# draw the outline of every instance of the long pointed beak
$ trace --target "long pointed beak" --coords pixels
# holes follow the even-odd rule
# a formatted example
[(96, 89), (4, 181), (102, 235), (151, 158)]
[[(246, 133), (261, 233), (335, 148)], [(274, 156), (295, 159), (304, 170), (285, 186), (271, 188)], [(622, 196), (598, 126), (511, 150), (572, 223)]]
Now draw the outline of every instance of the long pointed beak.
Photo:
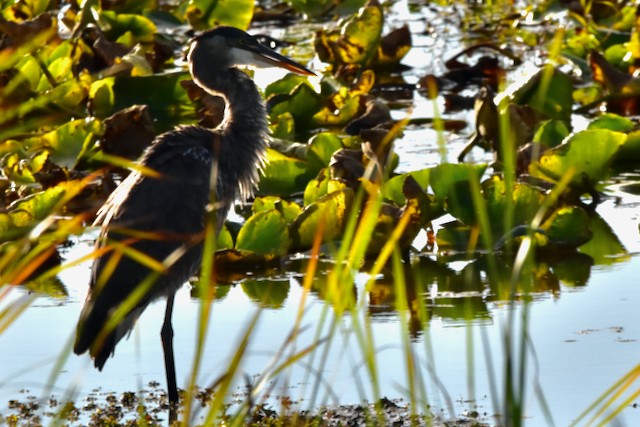
[(257, 63), (261, 62), (266, 65), (279, 67), (302, 75), (315, 76), (316, 74), (300, 64), (284, 56), (261, 44), (257, 43), (252, 45), (250, 49)]

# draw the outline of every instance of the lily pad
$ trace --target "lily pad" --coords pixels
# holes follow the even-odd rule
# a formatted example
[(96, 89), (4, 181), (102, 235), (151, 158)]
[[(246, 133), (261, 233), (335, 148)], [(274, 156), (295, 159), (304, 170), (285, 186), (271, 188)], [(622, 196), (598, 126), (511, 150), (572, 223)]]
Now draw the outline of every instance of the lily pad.
[(476, 223), (476, 214), (472, 197), (470, 184), (470, 180), (474, 180), (478, 181), (486, 169), (486, 165), (451, 164), (447, 163), (432, 168), (430, 175), (430, 184), (437, 199), (444, 203), (445, 209), (456, 218), (466, 224), (470, 225)]
[(152, 42), (157, 32), (156, 26), (150, 19), (138, 14), (117, 13), (109, 10), (103, 10), (100, 15), (100, 19), (103, 24), (105, 34), (109, 40), (118, 42), (124, 44), (129, 47), (133, 47), (136, 43)]
[(632, 131), (635, 125), (631, 119), (619, 115), (614, 113), (606, 113), (597, 117), (592, 121), (588, 124), (588, 129), (607, 129), (612, 131), (625, 132)]
[(322, 132), (312, 137), (309, 141), (309, 148), (307, 152), (307, 158), (309, 162), (310, 169), (318, 172), (323, 168), (329, 166), (333, 154), (344, 147), (341, 140), (335, 133), (329, 132)]
[(283, 94), (270, 98), (269, 103), (271, 108), (269, 114), (271, 118), (276, 118), (283, 114), (288, 113), (294, 118), (295, 125), (296, 130), (304, 129), (308, 129), (312, 127), (311, 118), (323, 107), (323, 98), (306, 82), (297, 85), (289, 94)]
[(619, 149), (627, 139), (625, 134), (604, 129), (591, 129), (576, 133), (569, 137), (562, 144), (543, 153), (540, 159), (529, 166), (530, 173), (534, 176), (558, 182), (565, 174), (572, 173), (570, 184), (573, 190), (580, 193), (592, 191), (597, 183), (606, 177), (610, 165)]
[(549, 219), (542, 224), (542, 227), (545, 231), (545, 236), (548, 240), (548, 244), (567, 247), (578, 247), (588, 242), (591, 238), (593, 233), (590, 228), (590, 220), (588, 215), (583, 208), (573, 206), (557, 209)]
[(82, 155), (98, 137), (102, 132), (101, 121), (94, 119), (83, 120), (78, 119), (70, 122), (34, 140), (40, 147), (50, 150), (49, 160), (58, 166), (73, 169)]
[(256, 213), (250, 217), (240, 230), (238, 234), (235, 248), (242, 251), (249, 251), (257, 254), (264, 255), (282, 256), (286, 254), (290, 245), (289, 233), (286, 219), (278, 210), (273, 209)]
[(404, 193), (404, 186), (406, 179), (410, 176), (419, 184), (421, 188), (426, 189), (429, 185), (431, 168), (427, 168), (395, 176), (383, 184), (382, 189), (382, 193), (384, 197), (399, 206), (403, 206), (406, 201), (406, 196)]
[(242, 29), (247, 29), (252, 19), (255, 1), (251, 0), (189, 0), (185, 10), (184, 17), (195, 30), (203, 30), (222, 25), (231, 26)]
[(519, 105), (527, 105), (535, 108), (552, 119), (563, 120), (569, 124), (573, 106), (573, 82), (566, 74), (548, 65), (535, 74), (523, 85), (513, 92), (513, 102)]
[(329, 178), (329, 169), (323, 169), (319, 172), (317, 177), (309, 181), (305, 187), (303, 199), (305, 206), (309, 205), (326, 195), (337, 191), (341, 191), (346, 188), (346, 184), (341, 181)]
[(281, 199), (281, 198), (273, 196), (257, 197), (253, 202), (252, 209), (253, 213), (256, 214), (264, 211), (275, 210), (279, 211), (283, 216), (287, 223), (291, 223), (301, 213), (302, 209), (299, 205), (293, 202)]
[(340, 237), (343, 229), (347, 221), (354, 195), (352, 189), (346, 188), (344, 190), (333, 192), (322, 197), (313, 203), (307, 206), (291, 225), (290, 230), (293, 248), (298, 249), (306, 249), (311, 247), (318, 232), (322, 231), (322, 242), (332, 241)]
[(347, 64), (358, 64), (365, 67), (376, 55), (380, 41), (383, 22), (383, 15), (381, 6), (376, 0), (368, 2), (366, 6), (361, 9), (359, 13), (348, 20), (337, 30), (328, 32), (321, 29), (317, 34), (314, 42), (319, 58), (324, 62), (340, 65)]
[(263, 176), (260, 182), (258, 194), (263, 195), (276, 195), (287, 196), (293, 193), (303, 191), (308, 181), (313, 177), (313, 173), (309, 172), (307, 162), (296, 158), (286, 156), (272, 149), (267, 149), (267, 157), (268, 161), (264, 169)]

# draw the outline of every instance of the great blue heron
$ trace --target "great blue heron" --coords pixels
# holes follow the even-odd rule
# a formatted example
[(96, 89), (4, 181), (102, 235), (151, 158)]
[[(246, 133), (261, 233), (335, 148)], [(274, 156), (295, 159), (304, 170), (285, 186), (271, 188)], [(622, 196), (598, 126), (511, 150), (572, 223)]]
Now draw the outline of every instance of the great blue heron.
[[(248, 75), (234, 66), (240, 65), (276, 66), (305, 75), (314, 75), (308, 69), (262, 45), (255, 38), (240, 30), (229, 27), (219, 27), (203, 33), (192, 39), (188, 56), (189, 69), (194, 82), (209, 93), (222, 96), (226, 102), (225, 118), (220, 126), (213, 130), (197, 126), (181, 126), (158, 137), (139, 159), (140, 168), (130, 174), (111, 195), (98, 213), (96, 223), (103, 225), (96, 246), (97, 255), (93, 264), (89, 293), (78, 321), (74, 352), (80, 354), (89, 351), (96, 368), (101, 369), (119, 341), (131, 331), (138, 317), (151, 301), (163, 296), (167, 297), (165, 319), (161, 330), (171, 417), (175, 418), (178, 399), (173, 352), (171, 319), (175, 293), (187, 280), (198, 272), (202, 257), (202, 243), (208, 206), (214, 206), (219, 231), (231, 205), (238, 197), (245, 199), (252, 194), (257, 183), (268, 140), (266, 109), (257, 87)], [(141, 282), (149, 285), (140, 289)], [(209, 198), (213, 192), (215, 201)]]

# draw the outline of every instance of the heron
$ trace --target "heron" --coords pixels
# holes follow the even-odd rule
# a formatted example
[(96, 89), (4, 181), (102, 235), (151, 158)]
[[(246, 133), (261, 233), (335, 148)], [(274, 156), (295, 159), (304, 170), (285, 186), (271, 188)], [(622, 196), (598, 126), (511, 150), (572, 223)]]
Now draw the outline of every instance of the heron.
[(252, 36), (239, 29), (221, 26), (202, 33), (191, 39), (187, 57), (189, 71), (194, 82), (210, 94), (220, 96), (225, 100), (224, 120), (214, 130), (195, 125), (180, 126), (157, 137), (141, 156), (137, 167), (121, 182), (98, 212), (94, 224), (101, 227), (96, 246), (88, 293), (77, 324), (74, 352), (79, 355), (88, 351), (97, 369), (101, 370), (121, 339), (130, 333), (140, 315), (152, 301), (165, 297), (167, 301), (164, 319), (160, 334), (163, 348), (171, 420), (175, 418), (179, 400), (174, 359), (172, 317), (175, 293), (186, 282), (198, 273), (203, 255), (203, 242), (208, 212), (213, 211), (216, 217), (215, 228), (219, 231), (233, 203), (238, 199), (247, 199), (253, 195), (264, 162), (269, 135), (266, 109), (258, 88), (249, 75), (236, 67), (240, 65), (275, 66), (303, 75), (315, 75), (312, 71), (263, 45)]

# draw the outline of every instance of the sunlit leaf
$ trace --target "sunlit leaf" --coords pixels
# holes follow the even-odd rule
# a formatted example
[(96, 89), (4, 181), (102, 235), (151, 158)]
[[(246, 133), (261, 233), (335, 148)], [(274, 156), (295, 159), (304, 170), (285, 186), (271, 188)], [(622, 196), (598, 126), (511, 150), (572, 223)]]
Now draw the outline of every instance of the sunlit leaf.
[(307, 158), (311, 170), (315, 170), (317, 172), (321, 169), (328, 166), (334, 153), (343, 147), (341, 139), (334, 133), (330, 132), (323, 132), (313, 136), (309, 141), (309, 148), (307, 152)]
[(288, 195), (295, 192), (303, 191), (307, 183), (313, 176), (307, 169), (307, 162), (301, 160), (286, 156), (272, 149), (267, 149), (267, 157), (268, 161), (259, 185), (259, 194), (264, 195), (268, 194), (273, 195)]
[(395, 176), (383, 184), (382, 189), (382, 193), (385, 198), (392, 201), (399, 206), (404, 206), (406, 199), (403, 189), (406, 180), (408, 176), (412, 176), (423, 189), (428, 189), (431, 168), (427, 168)]
[(231, 234), (229, 230), (226, 226), (223, 226), (217, 234), (216, 250), (223, 250), (233, 248), (234, 246), (233, 236)]
[(631, 162), (635, 161), (640, 160), (640, 131), (635, 131), (627, 134), (627, 137), (624, 144), (620, 148), (615, 158), (615, 162)]
[(283, 114), (288, 113), (294, 118), (296, 129), (307, 129), (312, 127), (312, 117), (322, 108), (323, 102), (323, 98), (307, 83), (302, 83), (297, 86), (288, 94), (283, 94), (270, 99), (270, 117), (276, 118)]
[(573, 106), (573, 82), (567, 75), (560, 71), (549, 66), (539, 71), (513, 93), (513, 102), (520, 105), (527, 105), (535, 108), (548, 116), (549, 118), (562, 120), (569, 123)]
[(295, 134), (295, 122), (293, 117), (290, 112), (286, 112), (276, 117), (271, 119), (272, 126), (270, 126), (272, 137), (274, 139), (278, 139), (290, 141), (294, 140)]
[(290, 201), (284, 200), (278, 197), (271, 196), (257, 197), (252, 204), (252, 211), (254, 215), (260, 212), (277, 209), (283, 216), (287, 223), (291, 223), (301, 213), (302, 209), (298, 204)]
[(14, 225), (20, 227), (30, 225), (42, 220), (52, 213), (53, 209), (58, 206), (59, 203), (65, 195), (67, 190), (66, 185), (59, 185), (26, 197), (16, 202), (9, 206), (9, 211)]
[(409, 51), (412, 45), (411, 34), (407, 25), (393, 30), (390, 33), (383, 36), (380, 42), (375, 60), (376, 67), (391, 67), (396, 66)]
[(538, 162), (532, 163), (529, 168), (532, 175), (556, 181), (560, 181), (561, 177), (568, 173), (573, 174), (570, 183), (571, 187), (578, 191), (591, 191), (597, 183), (605, 177), (609, 166), (621, 145), (625, 142), (626, 138), (624, 134), (603, 129), (596, 129), (583, 131), (572, 135), (562, 144), (543, 153)]
[(305, 206), (309, 205), (322, 197), (335, 191), (340, 191), (346, 188), (346, 184), (343, 182), (338, 180), (330, 179), (328, 169), (323, 169), (318, 173), (317, 177), (309, 181), (305, 188), (303, 198)]
[(152, 42), (157, 31), (155, 24), (149, 19), (142, 15), (136, 14), (117, 13), (113, 11), (103, 10), (100, 16), (101, 20), (106, 26), (103, 30), (108, 39), (112, 41), (117, 41), (129, 47), (133, 47), (136, 43)]
[(246, 276), (246, 268), (267, 264), (279, 258), (279, 255), (258, 253), (250, 250), (230, 249), (216, 251), (214, 256), (216, 266), (224, 267), (224, 269), (231, 269), (231, 271), (216, 271), (216, 275), (219, 276), (222, 274), (230, 274), (234, 277), (230, 280), (222, 280), (223, 283), (229, 283), (237, 281)]
[(189, 0), (186, 9), (184, 17), (195, 30), (203, 30), (223, 25), (236, 27), (245, 30), (247, 29), (253, 16), (254, 0)]
[(309, 85), (308, 78), (294, 73), (287, 73), (285, 76), (271, 83), (265, 88), (264, 93), (265, 98), (269, 100), (271, 97), (279, 95), (288, 95), (301, 84)]
[(541, 124), (533, 138), (533, 141), (539, 143), (545, 147), (553, 147), (558, 145), (569, 135), (570, 131), (564, 121), (558, 120), (548, 120)]
[(87, 120), (74, 120), (41, 137), (38, 142), (40, 146), (51, 150), (49, 158), (54, 164), (71, 169), (75, 166), (81, 154), (87, 147), (90, 141), (96, 139), (96, 134), (101, 134), (101, 123), (95, 119)]
[(338, 92), (333, 95), (330, 99), (331, 107), (325, 107), (312, 116), (312, 123), (314, 127), (343, 126), (355, 118), (360, 110), (361, 100), (360, 101), (361, 95), (357, 94), (346, 93), (346, 96), (342, 96), (342, 93)]
[(45, 279), (38, 279), (26, 282), (23, 286), (30, 291), (53, 298), (60, 299), (68, 297), (68, 293), (62, 281), (57, 277), (57, 276)]
[(369, 1), (366, 6), (362, 8), (358, 14), (353, 16), (343, 24), (339, 30), (328, 32), (322, 30), (317, 33), (314, 43), (321, 61), (338, 64), (359, 64), (365, 66), (372, 60), (377, 52), (382, 30), (383, 20), (382, 8), (376, 1)]
[(290, 245), (289, 233), (286, 219), (277, 209), (262, 211), (251, 216), (243, 226), (238, 234), (236, 244), (236, 249), (244, 251), (250, 251), (258, 254), (267, 255), (274, 255), (278, 256), (286, 254)]
[(0, 22), (0, 31), (4, 34), (11, 34), (10, 39), (12, 43), (4, 46), (0, 51), (0, 72), (6, 71), (12, 68), (21, 58), (46, 45), (57, 33), (57, 24), (50, 14), (41, 14), (32, 20), (19, 23), (8, 21)]
[(290, 232), (294, 248), (301, 249), (311, 247), (317, 233), (322, 232), (322, 242), (331, 241), (339, 238), (346, 223), (353, 198), (353, 191), (347, 187), (345, 190), (333, 192), (319, 199), (313, 203), (307, 206), (290, 227)]
[(493, 176), (482, 184), (483, 194), (486, 200), (487, 212), (488, 216), (491, 220), (491, 226), (495, 238), (500, 238), (510, 231), (505, 229), (505, 214), (510, 204), (512, 209), (509, 227), (514, 227), (530, 224), (544, 200), (544, 195), (538, 190), (525, 183), (515, 182), (512, 191), (507, 191), (506, 185), (504, 179), (497, 176)]
[(631, 131), (634, 127), (634, 123), (631, 119), (612, 113), (606, 113), (597, 117), (588, 124), (588, 129), (605, 129), (613, 131), (623, 132), (627, 132)]
[(592, 232), (590, 226), (590, 220), (588, 214), (580, 207), (571, 206), (556, 210), (549, 219), (542, 224), (541, 228), (545, 230), (545, 236), (550, 244), (564, 246), (577, 247), (586, 243), (592, 238)]
[(92, 83), (89, 91), (90, 103), (92, 110), (97, 117), (104, 118), (108, 116), (114, 109), (115, 97), (113, 87), (115, 82), (115, 78), (104, 78), (96, 81)]

